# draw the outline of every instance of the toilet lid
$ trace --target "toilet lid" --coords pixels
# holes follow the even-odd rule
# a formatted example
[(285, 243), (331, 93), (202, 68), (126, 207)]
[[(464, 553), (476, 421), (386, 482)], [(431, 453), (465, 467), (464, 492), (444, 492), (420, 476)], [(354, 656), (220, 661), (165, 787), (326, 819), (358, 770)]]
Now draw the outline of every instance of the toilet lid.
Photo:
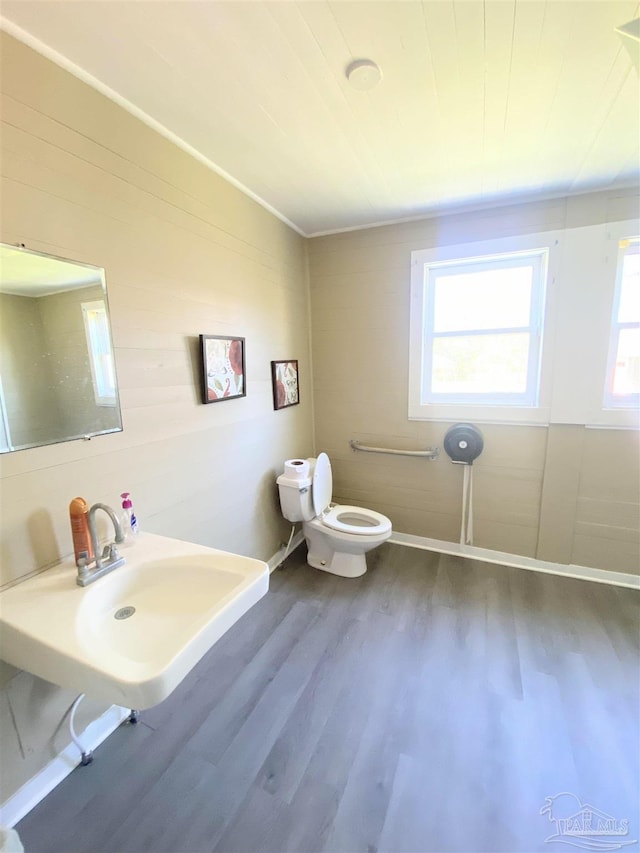
[(328, 507), (331, 501), (332, 495), (332, 472), (329, 458), (326, 453), (322, 452), (317, 457), (313, 474), (312, 486), (313, 502), (314, 509), (316, 516), (320, 516)]
[(373, 510), (353, 506), (339, 505), (334, 507), (322, 517), (322, 523), (331, 528), (342, 532), (363, 535), (376, 535), (391, 532), (391, 522), (389, 518)]

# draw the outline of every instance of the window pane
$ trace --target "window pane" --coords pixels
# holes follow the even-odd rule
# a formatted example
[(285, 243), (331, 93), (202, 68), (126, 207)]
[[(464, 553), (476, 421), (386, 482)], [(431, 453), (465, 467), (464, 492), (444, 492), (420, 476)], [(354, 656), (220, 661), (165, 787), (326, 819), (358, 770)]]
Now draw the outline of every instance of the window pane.
[(448, 275), (435, 273), (434, 332), (440, 332), (522, 327), (528, 327), (530, 320), (530, 307), (533, 270), (531, 266), (518, 266)]
[(640, 393), (640, 329), (627, 329), (620, 329), (617, 352), (613, 378), (613, 395), (627, 395)]
[(640, 322), (640, 254), (628, 254), (624, 256), (618, 315), (618, 322)]
[(504, 394), (521, 394), (526, 392), (529, 345), (529, 334), (525, 333), (462, 336), (435, 338), (433, 344), (432, 392), (438, 394), (485, 394), (489, 393)]

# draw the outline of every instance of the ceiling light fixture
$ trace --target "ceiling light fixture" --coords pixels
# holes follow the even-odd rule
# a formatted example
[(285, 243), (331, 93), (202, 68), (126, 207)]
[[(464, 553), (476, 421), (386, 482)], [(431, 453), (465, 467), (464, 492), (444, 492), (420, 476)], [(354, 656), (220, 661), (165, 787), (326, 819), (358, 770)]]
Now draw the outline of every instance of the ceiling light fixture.
[(347, 67), (345, 73), (348, 80), (352, 87), (359, 91), (368, 91), (372, 89), (379, 83), (382, 78), (382, 72), (376, 63), (369, 59), (358, 59), (350, 63)]

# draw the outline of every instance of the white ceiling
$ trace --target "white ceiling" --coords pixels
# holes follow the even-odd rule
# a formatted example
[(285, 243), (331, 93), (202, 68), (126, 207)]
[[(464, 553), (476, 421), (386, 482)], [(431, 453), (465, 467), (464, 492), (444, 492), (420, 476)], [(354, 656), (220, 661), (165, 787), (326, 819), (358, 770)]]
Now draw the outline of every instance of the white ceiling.
[[(499, 203), (507, 199), (545, 197), (630, 185), (639, 180), (640, 90), (637, 69), (616, 28), (639, 16), (637, 0), (397, 0), (390, 2), (335, 0), (229, 2), (178, 0), (171, 2), (98, 2), (3, 0), (4, 27), (45, 52), (47, 46), (105, 86), (160, 125), (306, 235), (425, 215), (444, 209)], [(383, 71), (383, 81), (370, 93), (353, 90), (344, 76), (345, 67), (355, 58), (375, 59)]]
[(35, 298), (94, 285), (103, 285), (103, 273), (102, 269), (25, 250), (4, 244), (0, 244), (0, 293)]

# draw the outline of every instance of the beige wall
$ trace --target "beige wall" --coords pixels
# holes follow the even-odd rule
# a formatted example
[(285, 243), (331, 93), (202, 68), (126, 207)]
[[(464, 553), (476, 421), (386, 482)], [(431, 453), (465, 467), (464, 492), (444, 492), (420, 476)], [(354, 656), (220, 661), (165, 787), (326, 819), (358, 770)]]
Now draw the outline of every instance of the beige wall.
[[(462, 467), (451, 464), (444, 454), (435, 462), (353, 452), (347, 443), (351, 437), (372, 445), (405, 448), (442, 446), (448, 423), (407, 420), (410, 265), (412, 250), (553, 230), (570, 231), (584, 226), (623, 221), (638, 215), (638, 197), (630, 192), (590, 194), (547, 202), (510, 206), (310, 239), (309, 256), (317, 450), (328, 451), (333, 463), (336, 501), (367, 505), (388, 515), (397, 531), (455, 542), (460, 538)], [(639, 489), (640, 463), (637, 431), (558, 425), (543, 427), (481, 424), (486, 448), (474, 466), (474, 545), (554, 561), (633, 573), (639, 572)]]
[[(17, 578), (72, 552), (67, 503), (76, 495), (118, 506), (120, 491), (131, 490), (142, 529), (267, 559), (277, 551), (289, 528), (280, 516), (275, 479), (286, 457), (312, 454), (312, 413), (305, 244), (298, 235), (229, 184), (92, 89), (15, 40), (2, 35), (2, 181), (1, 241), (105, 267), (124, 426), (122, 433), (5, 454), (0, 461), (2, 509), (2, 580)], [(12, 718), (22, 718), (14, 678), (2, 693), (2, 799), (53, 755), (56, 713), (69, 697), (32, 679), (32, 693), (43, 696), (19, 737)], [(246, 338), (247, 397), (204, 406), (200, 404), (198, 333), (239, 335)], [(302, 393), (300, 406), (275, 412), (272, 405), (270, 359), (298, 358)]]
[(61, 418), (52, 386), (51, 362), (46, 356), (46, 344), (38, 300), (18, 295), (0, 294), (0, 372), (11, 436), (11, 445), (18, 446), (46, 441), (61, 435)]
[(103, 285), (93, 285), (38, 298), (38, 302), (51, 366), (52, 379), (56, 392), (64, 436), (76, 436), (114, 429), (120, 425), (120, 416), (116, 406), (98, 406), (95, 401), (92, 373), (82, 308), (82, 303), (104, 301)]

